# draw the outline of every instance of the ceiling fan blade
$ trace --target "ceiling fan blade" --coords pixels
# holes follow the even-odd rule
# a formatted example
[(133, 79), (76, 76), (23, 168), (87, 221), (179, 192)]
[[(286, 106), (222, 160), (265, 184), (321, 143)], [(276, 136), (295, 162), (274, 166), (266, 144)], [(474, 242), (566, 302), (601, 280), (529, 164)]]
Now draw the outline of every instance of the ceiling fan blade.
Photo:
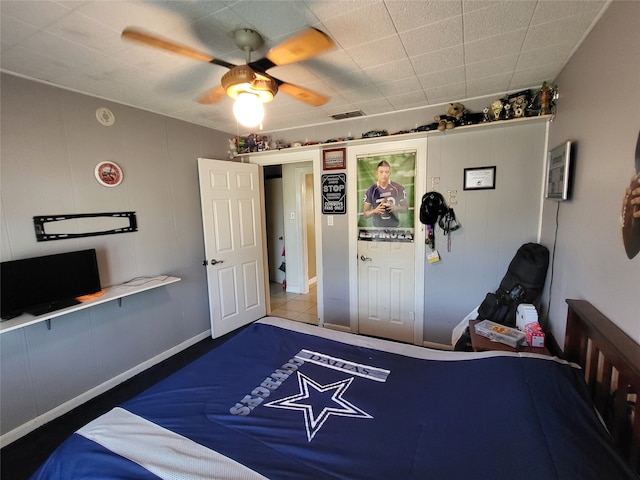
[(121, 36), (123, 39), (147, 45), (155, 48), (191, 58), (196, 60), (210, 63), (228, 68), (232, 68), (235, 65), (223, 60), (216, 59), (207, 54), (186, 46), (162, 38), (150, 33), (148, 33), (134, 27), (128, 27), (123, 30)]
[(308, 27), (295, 35), (269, 50), (265, 58), (272, 62), (274, 66), (279, 65), (284, 65), (304, 60), (318, 55), (335, 47), (335, 44), (331, 38), (320, 30), (312, 27)]
[(226, 92), (222, 85), (218, 85), (218, 86), (210, 90), (198, 98), (198, 102), (204, 104), (214, 104), (219, 102), (226, 97)]
[(320, 106), (325, 104), (329, 99), (329, 97), (305, 88), (288, 83), (283, 82), (279, 84), (278, 90), (281, 91), (302, 102), (312, 106)]

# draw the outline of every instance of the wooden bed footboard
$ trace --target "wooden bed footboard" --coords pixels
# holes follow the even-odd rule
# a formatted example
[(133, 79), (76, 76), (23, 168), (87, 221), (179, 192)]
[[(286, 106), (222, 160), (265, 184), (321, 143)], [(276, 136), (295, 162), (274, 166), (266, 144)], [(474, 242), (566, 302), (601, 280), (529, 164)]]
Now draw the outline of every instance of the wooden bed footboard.
[(590, 394), (596, 407), (606, 424), (617, 446), (636, 472), (640, 473), (640, 404), (638, 397), (640, 390), (640, 346), (587, 301), (569, 299), (564, 355), (567, 360), (578, 364), (583, 367)]

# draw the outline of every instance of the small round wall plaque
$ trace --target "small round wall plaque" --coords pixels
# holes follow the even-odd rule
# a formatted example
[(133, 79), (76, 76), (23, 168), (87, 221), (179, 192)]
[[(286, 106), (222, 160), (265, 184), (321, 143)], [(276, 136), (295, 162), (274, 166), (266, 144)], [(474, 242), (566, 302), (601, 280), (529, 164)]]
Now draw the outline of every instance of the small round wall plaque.
[(119, 185), (123, 179), (123, 172), (120, 166), (113, 162), (109, 161), (104, 161), (97, 164), (94, 171), (97, 181), (104, 186), (109, 187), (114, 187)]

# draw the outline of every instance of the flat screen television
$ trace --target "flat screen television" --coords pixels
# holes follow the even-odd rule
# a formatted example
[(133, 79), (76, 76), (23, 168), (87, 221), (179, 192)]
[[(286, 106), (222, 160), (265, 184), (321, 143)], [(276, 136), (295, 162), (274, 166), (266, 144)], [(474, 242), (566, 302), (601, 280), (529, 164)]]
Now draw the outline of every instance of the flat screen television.
[(101, 291), (101, 287), (95, 249), (84, 250), (2, 262), (0, 266), (0, 290), (1, 294), (0, 317), (5, 320), (27, 313), (37, 316), (80, 303), (76, 297)]

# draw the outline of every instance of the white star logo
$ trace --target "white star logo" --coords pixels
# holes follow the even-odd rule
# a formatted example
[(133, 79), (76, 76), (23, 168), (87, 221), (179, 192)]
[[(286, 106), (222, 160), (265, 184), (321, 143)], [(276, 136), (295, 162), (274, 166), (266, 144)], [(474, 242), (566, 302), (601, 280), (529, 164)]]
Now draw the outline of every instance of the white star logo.
[[(298, 371), (297, 375), (300, 392), (291, 396), (264, 404), (268, 407), (296, 410), (301, 410), (304, 414), (306, 430), (309, 443), (327, 420), (332, 415), (359, 418), (374, 418), (342, 397), (352, 382), (353, 377), (326, 385), (321, 385)], [(329, 398), (326, 396), (333, 391)], [(305, 404), (304, 400), (309, 400)]]

